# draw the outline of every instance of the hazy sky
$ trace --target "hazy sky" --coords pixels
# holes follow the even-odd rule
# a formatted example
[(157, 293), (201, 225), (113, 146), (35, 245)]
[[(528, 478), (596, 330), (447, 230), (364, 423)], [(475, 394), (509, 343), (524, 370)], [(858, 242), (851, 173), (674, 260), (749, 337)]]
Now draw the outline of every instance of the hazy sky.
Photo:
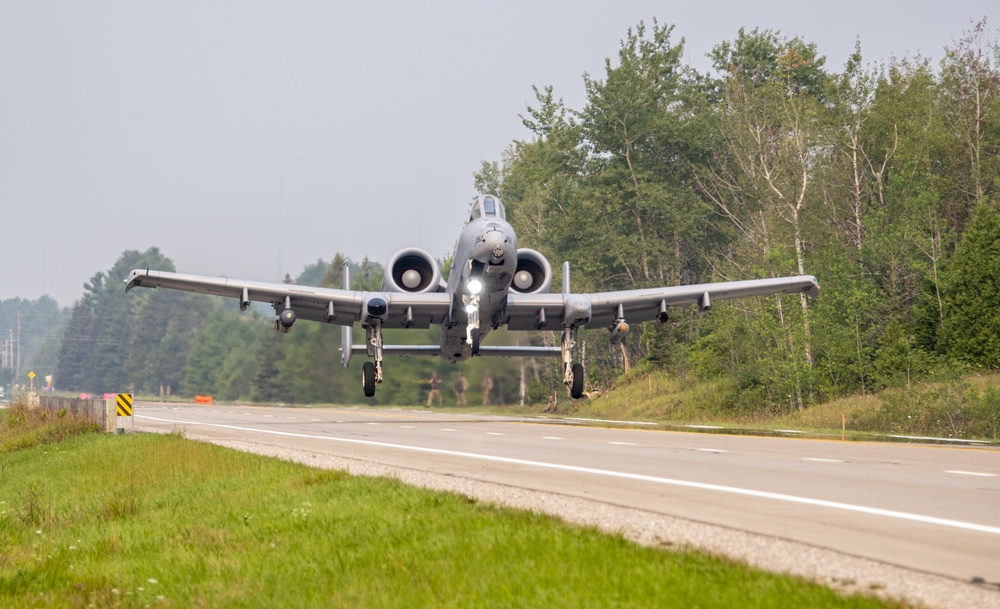
[(840, 70), (859, 35), (867, 62), (918, 53), (935, 59), (974, 22), (987, 15), (991, 31), (1000, 27), (1000, 4), (996, 0), (827, 2), (557, 1), (448, 2), (238, 1), (0, 1), (0, 299), (49, 295), (66, 307), (82, 295), (82, 285), (97, 271), (107, 270), (124, 250), (158, 246), (182, 272), (276, 281), (338, 251), (384, 263), (399, 248), (418, 245), (439, 258), (452, 248), (474, 193), (472, 175), (484, 160), (496, 160), (511, 141), (530, 137), (517, 116), (534, 100), (531, 85), (551, 85), (573, 110), (584, 106), (583, 72), (603, 78), (605, 57), (615, 57), (628, 28), (642, 20), (676, 24), (675, 39), (686, 38), (686, 62), (707, 71), (706, 52), (721, 41), (733, 39), (740, 26), (769, 28), (816, 43), (831, 70)]

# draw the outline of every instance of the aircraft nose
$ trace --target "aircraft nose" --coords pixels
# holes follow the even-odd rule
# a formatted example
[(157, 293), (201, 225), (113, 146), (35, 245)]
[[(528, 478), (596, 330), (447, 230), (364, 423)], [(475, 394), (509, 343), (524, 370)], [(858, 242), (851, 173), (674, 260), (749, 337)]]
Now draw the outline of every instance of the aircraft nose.
[(496, 230), (490, 230), (485, 233), (483, 237), (483, 243), (480, 251), (489, 256), (495, 262), (500, 261), (504, 256), (506, 252), (506, 237), (502, 231)]

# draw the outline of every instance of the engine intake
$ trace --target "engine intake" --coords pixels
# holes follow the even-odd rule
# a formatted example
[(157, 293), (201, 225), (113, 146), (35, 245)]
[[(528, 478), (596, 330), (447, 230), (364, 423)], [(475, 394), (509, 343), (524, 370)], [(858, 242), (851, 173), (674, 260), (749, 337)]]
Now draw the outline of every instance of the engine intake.
[(399, 251), (392, 257), (387, 266), (383, 282), (383, 290), (398, 292), (404, 292), (419, 293), (440, 291), (442, 284), (440, 270), (436, 260), (424, 250), (417, 248), (410, 248)]
[(510, 289), (513, 292), (521, 294), (531, 294), (549, 291), (552, 277), (551, 265), (541, 253), (531, 249), (518, 249), (517, 263)]

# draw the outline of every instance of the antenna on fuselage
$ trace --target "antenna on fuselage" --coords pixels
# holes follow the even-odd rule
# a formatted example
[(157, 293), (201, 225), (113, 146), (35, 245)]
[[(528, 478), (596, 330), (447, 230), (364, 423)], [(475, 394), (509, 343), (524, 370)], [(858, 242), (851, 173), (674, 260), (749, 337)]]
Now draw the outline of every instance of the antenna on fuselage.
[(566, 295), (570, 294), (570, 264), (568, 261), (564, 261), (563, 267), (562, 288), (562, 294)]

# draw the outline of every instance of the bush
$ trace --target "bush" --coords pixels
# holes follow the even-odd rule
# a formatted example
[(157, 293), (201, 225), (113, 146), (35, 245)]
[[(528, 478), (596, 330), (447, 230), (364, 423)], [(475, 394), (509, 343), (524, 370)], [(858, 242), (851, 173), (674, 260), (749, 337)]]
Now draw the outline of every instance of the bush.
[(963, 380), (952, 380), (944, 382), (887, 392), (881, 396), (882, 403), (879, 408), (856, 417), (852, 422), (852, 427), (861, 431), (872, 431), (889, 434), (905, 434), (967, 439), (976, 438), (996, 440), (1000, 435), (1000, 389), (989, 388), (980, 393)]

